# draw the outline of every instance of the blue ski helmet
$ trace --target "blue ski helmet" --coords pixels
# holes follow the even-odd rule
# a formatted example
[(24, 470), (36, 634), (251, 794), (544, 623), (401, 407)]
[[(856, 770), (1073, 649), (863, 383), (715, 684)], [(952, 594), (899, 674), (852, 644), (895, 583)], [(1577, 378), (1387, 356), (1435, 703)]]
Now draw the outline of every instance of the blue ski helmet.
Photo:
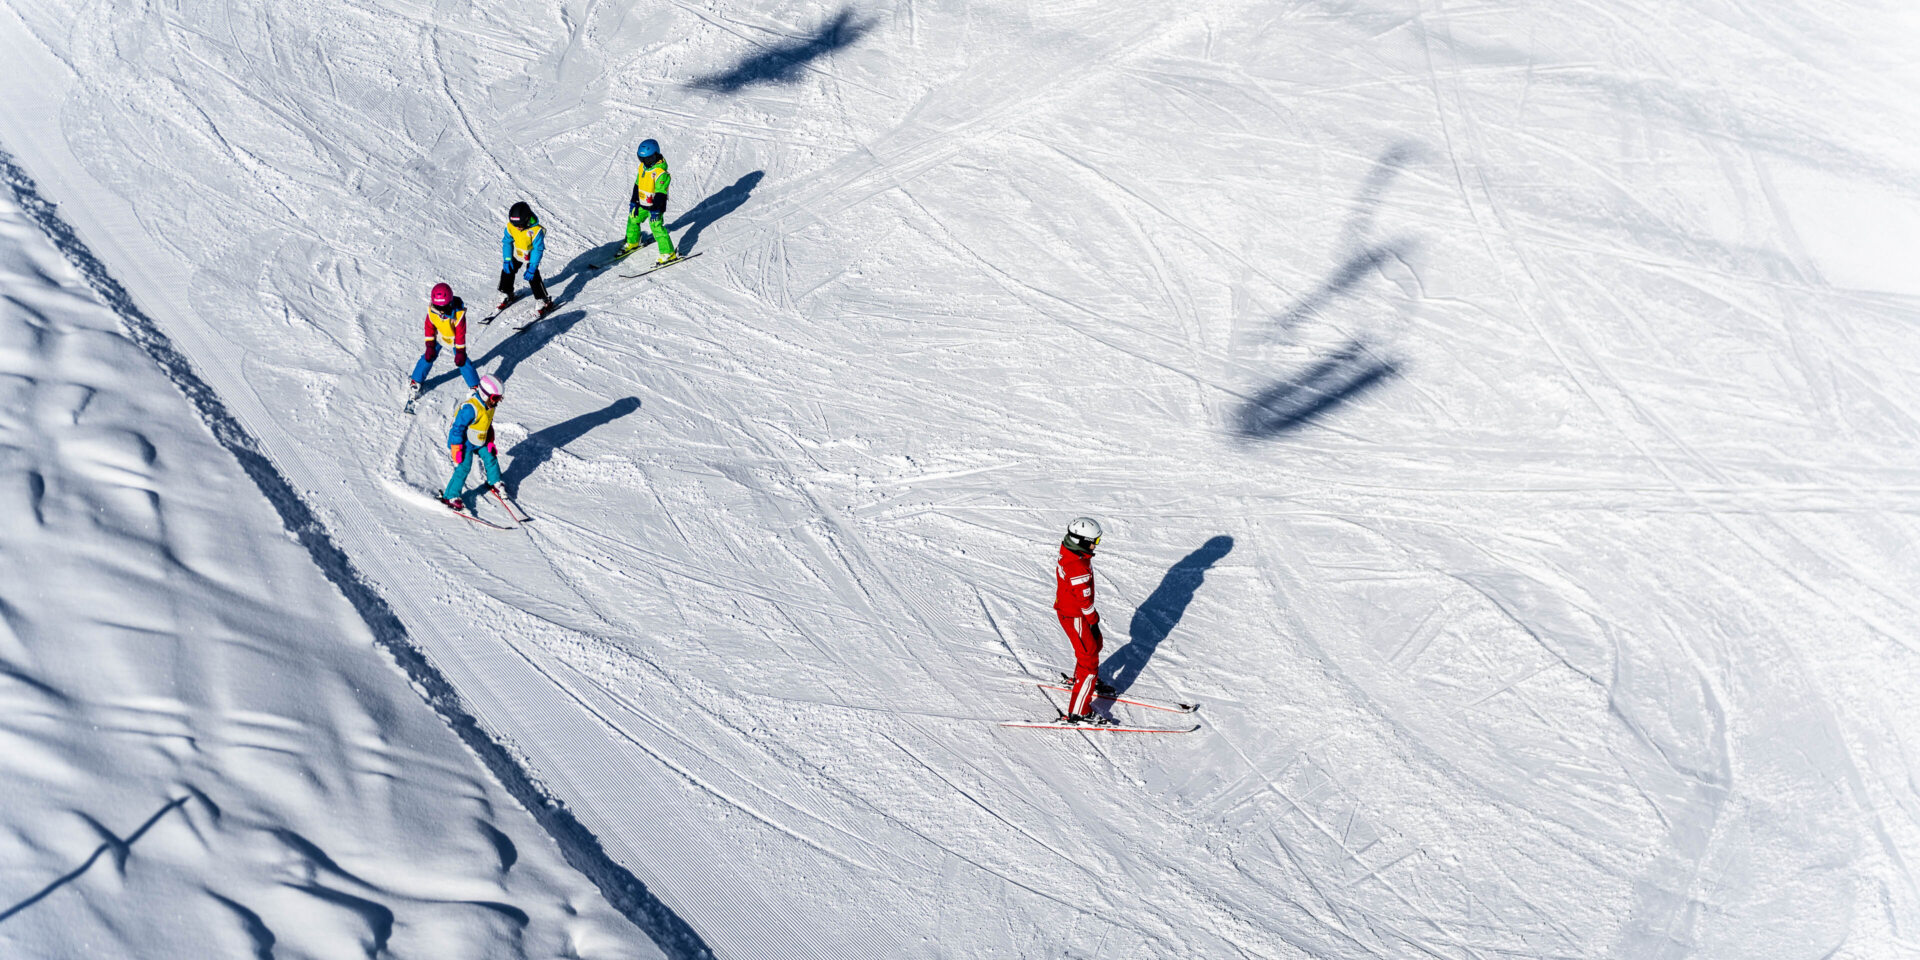
[(659, 155), (659, 144), (653, 139), (649, 138), (640, 143), (637, 150), (637, 158), (644, 160)]

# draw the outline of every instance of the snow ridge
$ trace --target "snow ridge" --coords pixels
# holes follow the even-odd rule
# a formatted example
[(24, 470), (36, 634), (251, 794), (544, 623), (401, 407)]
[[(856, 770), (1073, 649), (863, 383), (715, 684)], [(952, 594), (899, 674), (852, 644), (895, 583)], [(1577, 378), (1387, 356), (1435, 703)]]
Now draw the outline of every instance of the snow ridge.
[(0, 147), (0, 172), (18, 205), (122, 321), (128, 337), (142, 348), (187, 400), (221, 446), (231, 453), (320, 571), (342, 594), (425, 700), (512, 797), (526, 809), (559, 846), (566, 861), (592, 881), (612, 905), (650, 937), (672, 960), (705, 960), (714, 956), (702, 937), (633, 874), (607, 855), (598, 837), (588, 829), (473, 718), (450, 683), (410, 639), (403, 623), (335, 541), (301, 496), (185, 356), (63, 218), (9, 151)]

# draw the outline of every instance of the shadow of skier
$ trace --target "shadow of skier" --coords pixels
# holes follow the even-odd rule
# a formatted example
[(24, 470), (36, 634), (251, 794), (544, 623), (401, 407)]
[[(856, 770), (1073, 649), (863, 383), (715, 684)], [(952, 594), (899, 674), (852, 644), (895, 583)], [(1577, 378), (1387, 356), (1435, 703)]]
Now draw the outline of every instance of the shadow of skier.
[(1217, 535), (1175, 564), (1145, 601), (1137, 608), (1129, 627), (1130, 642), (1114, 652), (1106, 661), (1103, 671), (1106, 681), (1123, 694), (1134, 683), (1157, 649), (1180, 621), (1209, 569), (1231, 551), (1235, 541), (1231, 536)]
[(587, 281), (601, 274), (624, 244), (623, 240), (616, 239), (587, 250), (573, 258), (560, 272), (545, 280), (557, 303), (567, 303), (577, 295)]
[(670, 230), (686, 229), (679, 239), (678, 249), (683, 255), (690, 253), (697, 243), (700, 233), (708, 226), (738, 209), (748, 200), (751, 192), (765, 176), (764, 171), (754, 171), (743, 176), (733, 184), (706, 198), (683, 214), (669, 226)]
[(551, 458), (553, 452), (573, 442), (592, 430), (629, 414), (641, 407), (641, 401), (632, 396), (615, 401), (604, 408), (580, 415), (534, 432), (505, 452), (509, 461), (502, 474), (502, 485), (509, 496), (515, 496), (521, 482)]
[(504, 381), (511, 378), (520, 362), (524, 361), (585, 317), (584, 310), (567, 310), (533, 322), (525, 332), (514, 334), (509, 327), (504, 337), (475, 362), (476, 370), (483, 370), (490, 361), (498, 359), (500, 365), (492, 372)]

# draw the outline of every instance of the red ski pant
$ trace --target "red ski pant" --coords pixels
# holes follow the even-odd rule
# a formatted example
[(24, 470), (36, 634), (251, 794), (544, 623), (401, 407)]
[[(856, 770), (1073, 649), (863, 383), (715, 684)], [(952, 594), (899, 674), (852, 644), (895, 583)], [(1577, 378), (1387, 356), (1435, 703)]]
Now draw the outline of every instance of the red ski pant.
[(1059, 620), (1073, 647), (1076, 659), (1073, 685), (1069, 702), (1068, 714), (1086, 714), (1091, 712), (1102, 643), (1095, 635), (1086, 617), (1059, 614)]

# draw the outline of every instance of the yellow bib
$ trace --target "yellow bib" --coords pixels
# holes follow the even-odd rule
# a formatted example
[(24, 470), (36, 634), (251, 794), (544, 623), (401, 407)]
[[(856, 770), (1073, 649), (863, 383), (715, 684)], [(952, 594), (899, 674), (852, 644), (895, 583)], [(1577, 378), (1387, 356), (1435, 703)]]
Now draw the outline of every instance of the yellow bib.
[(483, 445), (487, 442), (491, 432), (491, 421), (494, 410), (476, 397), (469, 397), (464, 403), (475, 410), (474, 418), (467, 428), (466, 437), (468, 443), (477, 446)]
[(458, 325), (464, 322), (464, 309), (456, 310), (452, 316), (443, 316), (437, 311), (429, 309), (427, 318), (437, 331), (439, 341), (446, 346), (456, 346), (455, 330)]
[(506, 229), (513, 239), (515, 259), (524, 263), (529, 258), (533, 241), (544, 228), (536, 222), (524, 230), (516, 227), (509, 223)]
[(658, 192), (655, 185), (657, 178), (668, 173), (668, 166), (663, 159), (661, 162), (650, 167), (642, 165), (637, 176), (636, 181), (639, 192), (643, 195), (652, 194)]

